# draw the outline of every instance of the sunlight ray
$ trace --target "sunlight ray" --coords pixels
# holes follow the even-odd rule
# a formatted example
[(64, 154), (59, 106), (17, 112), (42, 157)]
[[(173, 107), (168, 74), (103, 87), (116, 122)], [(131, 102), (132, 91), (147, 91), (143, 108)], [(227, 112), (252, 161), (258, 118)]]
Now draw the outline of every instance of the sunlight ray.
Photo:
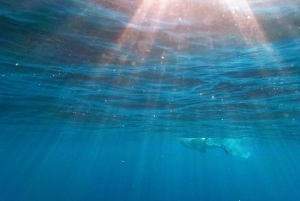
[(242, 34), (245, 42), (250, 45), (254, 42), (264, 43), (268, 42), (264, 32), (261, 27), (257, 20), (248, 3), (246, 0), (233, 1), (231, 0), (225, 0), (225, 2), (228, 8), (231, 9), (231, 14), (235, 22), (235, 26), (237, 26), (239, 30)]
[(118, 40), (117, 43), (120, 49), (125, 48), (135, 49), (136, 53), (141, 54), (144, 56), (151, 51), (157, 32), (159, 29), (159, 22), (155, 19), (160, 19), (162, 14), (165, 12), (166, 6), (166, 0), (158, 2), (153, 0), (144, 0), (134, 14), (130, 21), (129, 26), (127, 26)]

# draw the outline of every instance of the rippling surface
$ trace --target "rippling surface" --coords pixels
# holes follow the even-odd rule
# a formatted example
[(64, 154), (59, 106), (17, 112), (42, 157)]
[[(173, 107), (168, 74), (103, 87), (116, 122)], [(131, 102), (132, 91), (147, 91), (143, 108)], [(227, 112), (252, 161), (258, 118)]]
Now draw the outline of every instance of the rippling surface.
[[(31, 124), (33, 122), (40, 124), (62, 121), (87, 124), (92, 124), (96, 127), (115, 128), (127, 127), (153, 131), (193, 135), (196, 129), (219, 135), (220, 130), (227, 135), (246, 135), (252, 137), (259, 129), (261, 137), (271, 137), (274, 133), (298, 138), (299, 118), (299, 51), (300, 47), (299, 2), (295, 1), (282, 2), (278, 1), (252, 1), (248, 4), (242, 1), (236, 5), (232, 2), (203, 1), (173, 2), (162, 3), (110, 1), (53, 1), (43, 2), (31, 1), (1, 2), (1, 92), (1, 123)], [(186, 127), (193, 128), (186, 131)]]
[[(9, 153), (5, 161), (9, 162), (11, 157), (15, 159), (15, 165), (22, 167), (29, 163), (22, 156), (16, 157), (26, 139), (25, 135), (35, 136), (27, 142), (35, 147), (33, 151), (28, 146), (23, 154), (34, 152), (36, 157), (42, 157), (37, 153), (42, 150), (41, 144), (47, 147), (41, 152), (47, 155), (52, 151), (51, 144), (57, 148), (52, 159), (44, 163), (53, 165), (56, 155), (61, 162), (70, 157), (72, 152), (77, 154), (83, 164), (86, 152), (101, 153), (105, 158), (114, 154), (103, 154), (111, 151), (123, 156), (116, 147), (127, 149), (133, 136), (145, 136), (150, 139), (154, 136), (161, 136), (158, 142), (146, 142), (138, 140), (138, 150), (127, 150), (147, 153), (147, 147), (164, 144), (171, 149), (176, 145), (171, 141), (179, 137), (207, 137), (244, 138), (256, 141), (263, 139), (273, 140), (282, 139), (297, 143), (300, 138), (300, 12), (300, 2), (296, 0), (281, 1), (277, 0), (252, 1), (240, 0), (209, 1), (151, 0), (85, 0), (12, 1), (0, 0), (0, 117), (2, 154)], [(290, 156), (289, 167), (296, 165), (295, 154), (282, 154), (280, 160), (287, 160), (286, 155)], [(96, 148), (96, 142), (107, 148), (104, 152)], [(141, 200), (141, 195), (135, 194), (130, 200)], [(183, 161), (193, 162), (192, 158), (182, 159), (182, 153), (177, 151)], [(81, 171), (83, 167), (75, 165), (75, 159), (68, 164), (74, 165)], [(119, 197), (100, 197), (104, 199), (120, 200)], [(68, 144), (69, 140), (82, 148), (76, 148)], [(9, 171), (8, 166), (1, 166), (4, 174)], [(21, 146), (13, 152), (9, 146)], [(97, 155), (86, 157), (94, 162)], [(119, 180), (113, 176), (111, 186)], [(103, 144), (109, 138), (110, 147)], [(90, 149), (81, 147), (79, 140)], [(108, 167), (116, 166), (107, 160)], [(299, 176), (299, 169), (294, 170), (295, 174)], [(138, 157), (127, 160), (139, 161)], [(230, 200), (239, 200), (238, 195)], [(116, 161), (127, 161), (121, 157)], [(257, 195), (266, 193), (261, 190)], [(210, 199), (207, 194), (203, 199)], [(135, 182), (129, 185), (138, 186)], [(101, 141), (99, 136), (105, 136)], [(68, 151), (61, 155), (64, 149)], [(142, 170), (135, 168), (141, 174)], [(117, 138), (118, 143), (112, 141)], [(275, 165), (281, 164), (278, 160)]]

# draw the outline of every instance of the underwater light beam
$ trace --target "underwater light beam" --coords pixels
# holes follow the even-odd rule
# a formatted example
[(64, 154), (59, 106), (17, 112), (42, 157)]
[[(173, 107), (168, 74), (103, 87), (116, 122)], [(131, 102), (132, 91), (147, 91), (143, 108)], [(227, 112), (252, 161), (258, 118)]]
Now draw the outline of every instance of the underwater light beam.
[(232, 25), (237, 27), (246, 44), (251, 45), (258, 43), (268, 43), (265, 34), (248, 3), (247, 0), (219, 0), (218, 5), (203, 3), (195, 3), (175, 1), (171, 2), (167, 0), (158, 1), (154, 0), (143, 0), (136, 10), (128, 25), (120, 36), (117, 42), (119, 48), (134, 48), (135, 53), (144, 54), (150, 53), (157, 35), (163, 28), (163, 23), (167, 23), (170, 25), (177, 18), (185, 17), (193, 19), (197, 24), (201, 18), (200, 24), (191, 27), (198, 27), (200, 31), (204, 31), (205, 27), (202, 26), (201, 23), (214, 22), (218, 21), (218, 14), (228, 11), (230, 16), (226, 14), (222, 16), (229, 21), (232, 19), (236, 23)]
[(256, 42), (265, 43), (267, 42), (267, 37), (266, 39), (265, 34), (258, 22), (247, 1), (245, 0), (227, 0), (219, 2), (223, 4), (224, 1), (226, 5), (232, 12), (231, 13), (236, 25), (241, 33), (246, 43), (251, 45), (252, 42)]
[[(232, 9), (232, 16), (238, 27), (240, 32), (242, 35), (246, 44), (251, 45), (255, 44), (257, 46), (257, 42), (262, 45), (268, 54), (268, 57), (273, 59), (272, 60), (274, 61), (274, 65), (276, 64), (278, 55), (277, 57), (276, 54), (275, 56), (273, 48), (267, 43), (269, 42), (265, 32), (264, 32), (250, 6), (247, 0), (225, 0), (227, 7)], [(239, 11), (238, 15), (235, 11)]]
[[(166, 8), (166, 4), (167, 0), (158, 1), (150, 0), (144, 0), (140, 5), (134, 14), (130, 21), (128, 26), (125, 29), (120, 37), (117, 42), (118, 46), (122, 49), (124, 47), (135, 48), (136, 51), (143, 54), (151, 52), (152, 47), (156, 37), (157, 29), (159, 29), (159, 24), (156, 20), (161, 18), (161, 16), (164, 12)], [(145, 35), (145, 29), (148, 32)]]

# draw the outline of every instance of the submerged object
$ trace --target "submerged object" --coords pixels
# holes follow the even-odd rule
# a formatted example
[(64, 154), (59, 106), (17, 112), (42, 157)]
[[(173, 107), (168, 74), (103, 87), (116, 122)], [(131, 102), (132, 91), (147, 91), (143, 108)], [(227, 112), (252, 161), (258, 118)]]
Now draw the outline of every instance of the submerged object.
[(206, 143), (208, 139), (206, 138), (182, 138), (181, 137), (180, 142), (183, 146), (188, 147), (188, 148), (197, 150), (203, 153), (207, 152), (206, 151)]
[(230, 156), (233, 156), (234, 154), (232, 150), (227, 146), (221, 143), (216, 142), (214, 139), (208, 138), (181, 138), (180, 141), (181, 145), (182, 145), (191, 149), (193, 149), (203, 153), (205, 153), (207, 149), (210, 149), (219, 148), (223, 150), (224, 150), (224, 152)]

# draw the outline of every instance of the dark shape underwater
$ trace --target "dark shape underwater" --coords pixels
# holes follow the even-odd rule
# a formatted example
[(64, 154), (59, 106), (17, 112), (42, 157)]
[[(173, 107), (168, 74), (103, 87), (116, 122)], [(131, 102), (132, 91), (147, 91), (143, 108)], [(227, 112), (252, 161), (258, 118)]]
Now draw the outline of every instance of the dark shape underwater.
[(235, 155), (233, 150), (228, 146), (225, 145), (225, 144), (218, 142), (211, 138), (182, 138), (181, 137), (180, 142), (182, 145), (191, 149), (194, 149), (203, 153), (205, 153), (207, 149), (213, 149), (218, 148), (224, 150), (225, 153), (230, 156), (234, 156)]

